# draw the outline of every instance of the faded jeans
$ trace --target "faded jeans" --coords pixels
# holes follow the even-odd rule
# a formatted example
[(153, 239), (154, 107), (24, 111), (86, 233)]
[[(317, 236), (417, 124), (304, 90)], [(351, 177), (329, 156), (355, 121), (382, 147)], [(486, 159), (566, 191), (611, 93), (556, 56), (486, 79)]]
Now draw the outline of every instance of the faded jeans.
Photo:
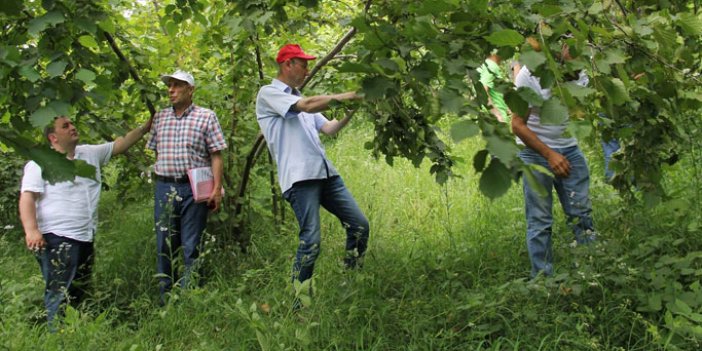
[[(535, 179), (545, 188), (547, 194), (544, 198), (536, 192), (524, 178), (523, 185), (527, 226), (526, 242), (531, 262), (531, 272), (532, 278), (541, 272), (545, 275), (553, 274), (552, 231), (553, 218), (552, 211), (553, 202), (552, 189), (555, 189), (569, 225), (573, 232), (577, 243), (582, 244), (595, 240), (594, 226), (591, 214), (592, 210), (589, 195), (589, 172), (585, 157), (578, 146), (563, 148), (552, 149), (563, 155), (570, 162), (570, 175), (565, 178), (551, 176), (537, 171), (532, 173)], [(519, 157), (527, 164), (538, 164), (548, 169), (552, 172), (546, 159), (532, 149), (526, 148), (519, 153)]]
[(321, 241), (320, 218), (320, 205), (339, 219), (346, 230), (346, 265), (351, 268), (355, 266), (358, 259), (362, 257), (366, 251), (369, 234), (369, 223), (340, 176), (334, 176), (326, 179), (300, 181), (296, 183), (283, 194), (285, 198), (291, 205), (299, 224), (299, 244), (293, 266), (292, 279), (302, 282), (311, 278), (313, 273), (315, 262), (319, 254)]

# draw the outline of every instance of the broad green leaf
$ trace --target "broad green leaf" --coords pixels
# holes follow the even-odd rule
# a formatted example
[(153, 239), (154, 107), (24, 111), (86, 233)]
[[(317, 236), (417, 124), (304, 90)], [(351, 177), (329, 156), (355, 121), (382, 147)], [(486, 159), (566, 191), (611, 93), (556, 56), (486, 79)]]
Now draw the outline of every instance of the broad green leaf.
[(96, 78), (96, 74), (92, 71), (87, 69), (82, 68), (77, 71), (75, 77), (78, 79), (86, 83), (90, 83), (91, 82)]
[(439, 93), (439, 97), (441, 104), (440, 112), (449, 113), (459, 113), (465, 101), (465, 97), (464, 97), (452, 89), (444, 88)]
[(578, 139), (583, 140), (591, 134), (593, 127), (589, 120), (579, 120), (577, 121), (572, 121), (568, 124), (567, 128), (571, 135), (575, 136)]
[(529, 70), (534, 71), (541, 65), (547, 61), (543, 53), (534, 51), (529, 51), (524, 53), (520, 57), (520, 62), (524, 64)]
[(489, 198), (494, 199), (499, 197), (505, 194), (511, 185), (512, 179), (510, 171), (497, 159), (493, 158), (488, 166), (481, 175), (479, 185), (481, 192)]
[(519, 87), (517, 90), (518, 95), (531, 106), (535, 106), (539, 107), (543, 105), (544, 101), (541, 95), (532, 89), (528, 87)]
[(174, 36), (177, 34), (178, 30), (178, 25), (173, 21), (167, 21), (165, 26), (166, 32), (169, 36)]
[(85, 47), (88, 48), (92, 49), (96, 49), (98, 48), (98, 44), (93, 36), (87, 35), (83, 35), (78, 38), (79, 43)]
[(525, 181), (528, 182), (530, 188), (534, 191), (541, 197), (547, 196), (547, 191), (544, 186), (540, 183), (536, 177), (536, 174), (539, 173), (552, 177), (554, 176), (549, 170), (542, 166), (535, 164), (524, 164), (521, 170)]
[(694, 36), (698, 36), (702, 34), (702, 22), (698, 16), (692, 13), (688, 12), (683, 12), (678, 15), (678, 19), (677, 24), (688, 34)]
[(58, 60), (60, 61), (55, 61), (49, 64), (46, 69), (48, 74), (50, 78), (53, 78), (61, 75), (64, 73), (65, 69), (68, 64), (67, 62), (63, 60)]
[(383, 77), (376, 76), (364, 79), (362, 83), (362, 86), (365, 97), (370, 100), (376, 100), (385, 97), (389, 90), (394, 87), (394, 83), (390, 80)]
[(457, 143), (467, 138), (475, 136), (479, 134), (480, 130), (478, 126), (475, 121), (471, 120), (460, 120), (452, 125), (450, 131), (452, 139)]
[(596, 90), (588, 87), (584, 87), (571, 81), (563, 84), (563, 86), (567, 89), (571, 96), (580, 99), (584, 98), (596, 92)]
[(565, 107), (557, 96), (553, 96), (545, 101), (541, 108), (540, 113), (540, 122), (545, 125), (558, 125), (562, 124), (566, 122), (568, 118), (568, 109)]
[(70, 116), (71, 114), (71, 108), (70, 104), (64, 101), (53, 101), (47, 105), (54, 111), (57, 116)]
[(506, 93), (504, 97), (505, 101), (512, 112), (521, 117), (526, 118), (529, 111), (529, 106), (528, 102), (523, 99), (517, 91), (511, 90)]
[(38, 109), (31, 114), (29, 118), (32, 125), (37, 128), (43, 128), (47, 125), (58, 115), (50, 106), (45, 106)]
[(370, 73), (374, 72), (374, 69), (368, 65), (359, 63), (351, 62), (344, 62), (339, 68), (340, 73), (341, 72), (354, 73)]
[(489, 36), (485, 37), (487, 41), (496, 46), (516, 46), (522, 44), (524, 41), (524, 37), (518, 32), (514, 30), (510, 29), (506, 29), (491, 33)]
[(33, 83), (40, 79), (41, 76), (39, 74), (32, 66), (26, 65), (28, 66), (22, 66), (19, 70), (20, 75), (24, 76), (26, 78), (31, 82)]
[(476, 172), (481, 172), (484, 170), (486, 163), (487, 158), (489, 155), (489, 151), (485, 149), (478, 151), (474, 156), (473, 161), (473, 165)]
[(588, 14), (592, 15), (596, 15), (600, 14), (603, 10), (604, 8), (602, 3), (600, 2), (594, 2), (590, 8), (588, 10)]
[(60, 23), (64, 23), (65, 19), (62, 13), (58, 11), (52, 11), (47, 13), (40, 17), (35, 18), (30, 21), (28, 25), (28, 31), (31, 35), (35, 35), (39, 33), (49, 27)]
[(613, 78), (611, 79), (602, 79), (603, 86), (607, 93), (607, 97), (615, 106), (620, 106), (630, 100), (628, 92), (622, 81), (618, 78)]
[(512, 137), (503, 137), (496, 135), (490, 135), (485, 138), (487, 141), (487, 145), (486, 147), (489, 152), (500, 160), (505, 164), (510, 164), (517, 156), (519, 149)]
[(104, 31), (111, 34), (114, 34), (116, 29), (114, 23), (111, 19), (107, 18), (98, 22), (98, 27), (102, 29)]

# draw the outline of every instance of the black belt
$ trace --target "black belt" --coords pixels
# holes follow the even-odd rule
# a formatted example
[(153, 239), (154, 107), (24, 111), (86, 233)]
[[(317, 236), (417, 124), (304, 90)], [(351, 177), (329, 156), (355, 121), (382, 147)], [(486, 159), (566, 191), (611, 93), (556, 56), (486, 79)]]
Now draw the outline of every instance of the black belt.
[(156, 179), (159, 181), (167, 183), (189, 183), (189, 179), (187, 175), (180, 177), (170, 177), (158, 175), (156, 175)]

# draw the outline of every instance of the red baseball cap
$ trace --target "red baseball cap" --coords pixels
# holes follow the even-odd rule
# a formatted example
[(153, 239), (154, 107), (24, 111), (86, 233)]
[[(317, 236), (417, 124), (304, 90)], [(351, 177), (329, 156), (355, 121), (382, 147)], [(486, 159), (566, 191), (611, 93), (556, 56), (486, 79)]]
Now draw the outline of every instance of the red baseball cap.
[(313, 60), (317, 57), (305, 54), (298, 44), (286, 44), (280, 49), (276, 58), (276, 63), (281, 63), (293, 58), (298, 58), (306, 60)]

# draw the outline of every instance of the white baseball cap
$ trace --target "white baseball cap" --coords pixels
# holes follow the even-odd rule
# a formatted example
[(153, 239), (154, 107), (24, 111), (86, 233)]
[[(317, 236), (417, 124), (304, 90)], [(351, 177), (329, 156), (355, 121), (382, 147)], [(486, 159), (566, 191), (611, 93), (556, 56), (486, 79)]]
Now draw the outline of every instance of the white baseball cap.
[(170, 79), (174, 79), (186, 82), (190, 85), (194, 87), (195, 86), (195, 82), (193, 76), (189, 73), (181, 70), (177, 70), (176, 72), (170, 75), (163, 75), (161, 76), (161, 80), (167, 85)]

